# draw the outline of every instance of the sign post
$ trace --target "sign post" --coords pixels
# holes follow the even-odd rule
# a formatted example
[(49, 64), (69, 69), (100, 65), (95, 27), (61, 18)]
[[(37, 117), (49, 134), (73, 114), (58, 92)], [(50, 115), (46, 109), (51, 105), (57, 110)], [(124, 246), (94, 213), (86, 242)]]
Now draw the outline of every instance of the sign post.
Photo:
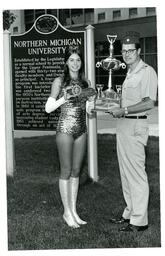
[(6, 167), (7, 175), (9, 176), (13, 176), (15, 163), (14, 165), (14, 144), (13, 139), (14, 141), (13, 130), (13, 115), (12, 108), (12, 93), (11, 74), (11, 65), (10, 46), (10, 32), (6, 30), (5, 29), (3, 36), (3, 41), (4, 61), (4, 82), (5, 84), (4, 88), (5, 92), (5, 125), (6, 127), (5, 131), (6, 141)]
[[(92, 118), (88, 118), (87, 122), (88, 124), (88, 164), (89, 174), (93, 181), (98, 181), (98, 162), (97, 143), (97, 114), (95, 111), (92, 116)], [(87, 61), (87, 77), (91, 82), (92, 87), (95, 88), (95, 67), (94, 63), (95, 63), (94, 43), (94, 27), (90, 25), (86, 27), (86, 41), (87, 51), (86, 55)]]

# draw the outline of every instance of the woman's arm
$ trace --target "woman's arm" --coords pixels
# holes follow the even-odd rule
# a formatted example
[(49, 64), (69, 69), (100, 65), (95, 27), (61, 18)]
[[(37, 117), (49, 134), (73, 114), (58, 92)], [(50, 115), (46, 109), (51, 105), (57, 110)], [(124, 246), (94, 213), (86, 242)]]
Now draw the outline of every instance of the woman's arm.
[(59, 107), (66, 102), (66, 100), (65, 95), (59, 99), (57, 101), (56, 99), (59, 94), (61, 86), (61, 79), (59, 76), (57, 79), (56, 77), (52, 84), (51, 91), (51, 93), (45, 105), (45, 111), (48, 113), (50, 113), (55, 110)]

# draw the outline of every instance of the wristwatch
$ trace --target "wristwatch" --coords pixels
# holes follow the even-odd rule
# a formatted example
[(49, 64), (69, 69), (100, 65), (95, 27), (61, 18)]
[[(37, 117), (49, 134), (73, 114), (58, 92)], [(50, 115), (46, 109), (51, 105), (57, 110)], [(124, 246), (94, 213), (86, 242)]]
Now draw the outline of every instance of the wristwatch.
[(126, 107), (125, 106), (124, 111), (125, 115), (128, 115), (128, 108)]

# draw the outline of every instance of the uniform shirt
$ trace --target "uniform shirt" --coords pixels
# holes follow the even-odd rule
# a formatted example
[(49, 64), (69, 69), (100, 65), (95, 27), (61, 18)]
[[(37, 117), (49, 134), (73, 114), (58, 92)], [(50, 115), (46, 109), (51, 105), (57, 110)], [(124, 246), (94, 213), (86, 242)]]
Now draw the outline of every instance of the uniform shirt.
[[(129, 69), (128, 72), (123, 84), (122, 89), (122, 107), (127, 107), (138, 103), (142, 101), (143, 98), (148, 97), (153, 100), (155, 101), (156, 100), (157, 90), (157, 76), (155, 70), (150, 66), (141, 60), (140, 60), (135, 69), (134, 69), (131, 73)], [(146, 113), (142, 112), (144, 113), (139, 113), (142, 114), (147, 114)]]

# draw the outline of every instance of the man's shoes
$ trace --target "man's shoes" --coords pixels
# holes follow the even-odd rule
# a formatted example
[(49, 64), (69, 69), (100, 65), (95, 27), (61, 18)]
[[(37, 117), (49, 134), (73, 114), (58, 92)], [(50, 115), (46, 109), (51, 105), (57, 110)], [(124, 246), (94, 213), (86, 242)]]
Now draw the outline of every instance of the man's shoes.
[(128, 219), (126, 219), (122, 217), (118, 218), (111, 218), (110, 221), (115, 224), (118, 224), (129, 223), (130, 220)]
[(136, 232), (143, 231), (147, 229), (148, 229), (148, 225), (142, 226), (137, 226), (130, 224), (129, 224), (125, 227), (123, 227), (118, 230), (121, 232)]

